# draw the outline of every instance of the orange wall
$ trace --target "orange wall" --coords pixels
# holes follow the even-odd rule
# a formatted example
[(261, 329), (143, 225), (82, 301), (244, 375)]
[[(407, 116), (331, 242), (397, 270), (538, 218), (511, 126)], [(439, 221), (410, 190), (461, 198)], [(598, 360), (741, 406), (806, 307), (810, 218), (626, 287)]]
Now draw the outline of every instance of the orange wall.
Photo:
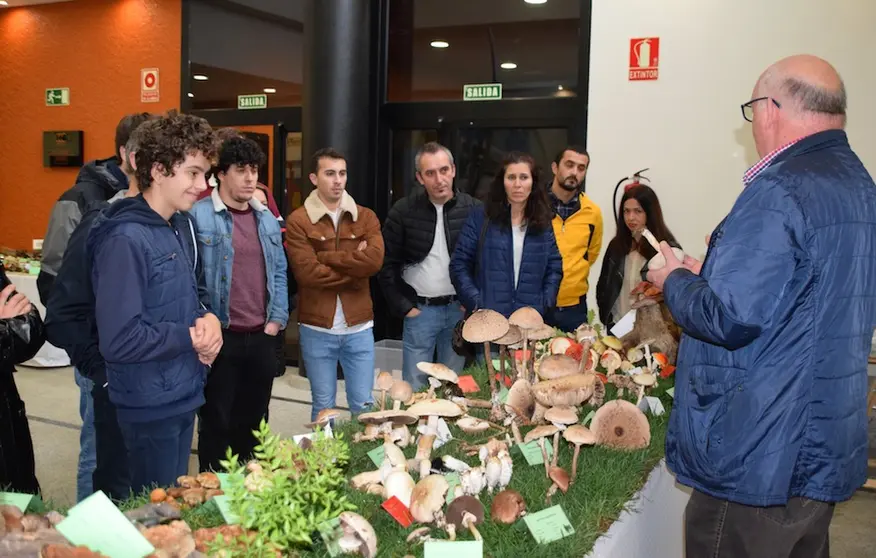
[[(115, 126), (124, 114), (143, 111), (162, 112), (179, 105), (181, 44), (181, 0), (78, 0), (71, 2), (0, 10), (0, 201), (0, 246), (30, 250), (33, 238), (43, 238), (51, 208), (59, 195), (73, 184), (79, 169), (51, 169), (42, 167), (42, 132), (50, 130), (84, 130), (85, 161), (113, 155)], [(159, 67), (160, 103), (140, 103), (140, 69)], [(66, 87), (70, 89), (70, 107), (45, 107), (45, 88)]]

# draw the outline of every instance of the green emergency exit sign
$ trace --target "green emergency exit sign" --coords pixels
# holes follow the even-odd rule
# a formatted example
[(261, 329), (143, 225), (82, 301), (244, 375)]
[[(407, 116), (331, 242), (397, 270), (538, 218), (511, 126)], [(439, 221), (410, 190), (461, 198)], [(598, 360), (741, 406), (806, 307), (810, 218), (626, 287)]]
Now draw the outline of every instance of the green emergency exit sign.
[(502, 84), (496, 83), (492, 84), (469, 84), (463, 86), (463, 101), (501, 100), (502, 96)]
[(261, 109), (267, 108), (267, 94), (256, 94), (254, 95), (242, 95), (238, 96), (238, 110)]
[(46, 106), (68, 106), (70, 103), (70, 93), (69, 88), (52, 88), (46, 90), (45, 98)]

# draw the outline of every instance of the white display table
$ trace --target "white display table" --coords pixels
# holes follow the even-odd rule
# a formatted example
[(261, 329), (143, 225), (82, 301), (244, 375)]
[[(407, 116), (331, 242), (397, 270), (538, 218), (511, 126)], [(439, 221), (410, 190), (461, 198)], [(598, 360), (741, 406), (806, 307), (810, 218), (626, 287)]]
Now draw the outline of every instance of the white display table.
[[(70, 366), (71, 362), (66, 352), (46, 342), (38, 352), (33, 359), (27, 361), (21, 364), (23, 366), (41, 368)], [(39, 295), (36, 282), (37, 276), (21, 273), (7, 272), (7, 276), (15, 286), (17, 291), (25, 295), (36, 308), (39, 312), (41, 317), (45, 320), (46, 310), (40, 302)]]

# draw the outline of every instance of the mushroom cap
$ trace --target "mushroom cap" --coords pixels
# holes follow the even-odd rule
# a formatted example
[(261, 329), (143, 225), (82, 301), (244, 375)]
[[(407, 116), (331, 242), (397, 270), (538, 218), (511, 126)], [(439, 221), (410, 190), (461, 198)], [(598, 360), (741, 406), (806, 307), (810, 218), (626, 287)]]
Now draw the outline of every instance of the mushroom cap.
[(537, 371), (539, 377), (545, 380), (551, 380), (579, 373), (579, 363), (573, 357), (563, 355), (547, 355), (541, 359)]
[(410, 510), (413, 517), (417, 522), (424, 523), (431, 523), (434, 519), (435, 512), (441, 509), (445, 502), (445, 496), (449, 486), (447, 481), (443, 475), (434, 474), (430, 474), (419, 481), (415, 486), (412, 492)]
[(653, 386), (656, 382), (656, 376), (651, 373), (642, 373), (640, 374), (636, 374), (632, 376), (633, 381), (638, 385), (642, 386), (647, 387)]
[(460, 429), (469, 434), (473, 434), (486, 431), (490, 426), (488, 422), (472, 416), (467, 415), (460, 418), (456, 422), (456, 424)]
[(404, 424), (408, 425), (417, 422), (420, 416), (408, 410), (388, 410), (359, 414), (357, 420), (364, 424), (380, 424), (389, 421), (399, 424)]
[(466, 512), (473, 514), (475, 517), (475, 524), (480, 524), (484, 518), (484, 509), (483, 505), (478, 499), (473, 496), (467, 495), (456, 497), (449, 505), (445, 516), (448, 523), (454, 524), (457, 529), (463, 529), (463, 517)]
[(591, 396), (595, 388), (596, 378), (595, 374), (589, 372), (584, 374), (577, 374), (553, 380), (546, 380), (533, 385), (531, 389), (533, 397), (537, 402), (546, 407), (551, 407), (559, 405), (566, 405), (577, 406)]
[(403, 380), (399, 380), (394, 382), (392, 386), (389, 390), (389, 395), (392, 400), (406, 403), (413, 396), (413, 389), (410, 383)]
[(588, 341), (592, 343), (598, 338), (597, 332), (594, 327), (587, 323), (583, 323), (576, 330), (575, 335), (578, 342)]
[(320, 411), (314, 421), (306, 424), (307, 428), (312, 428), (316, 426), (323, 426), (329, 423), (330, 419), (340, 418), (344, 412), (338, 409), (328, 408)]
[(382, 371), (377, 375), (376, 382), (376, 390), (389, 390), (392, 386), (395, 380), (391, 373), (386, 371)]
[(613, 336), (609, 335), (602, 338), (601, 340), (603, 344), (607, 347), (616, 350), (614, 351), (619, 351), (623, 350), (623, 346), (620, 340)]
[(519, 327), (515, 325), (510, 325), (508, 331), (505, 335), (498, 339), (494, 341), (495, 344), (500, 345), (508, 346), (516, 344), (522, 341), (523, 335)]
[(647, 447), (650, 442), (650, 425), (644, 413), (635, 405), (623, 399), (616, 399), (606, 403), (598, 409), (593, 417), (590, 428), (596, 436), (598, 444), (620, 449), (641, 449)]
[(506, 405), (510, 405), (519, 411), (528, 415), (530, 410), (534, 405), (534, 400), (531, 389), (531, 384), (523, 379), (517, 379), (509, 391), (506, 401)]
[(507, 489), (501, 491), (493, 498), (490, 511), (492, 520), (502, 524), (511, 524), (515, 522), (526, 509), (526, 504), (522, 496), (516, 490)]
[(549, 470), (549, 477), (558, 487), (564, 494), (568, 491), (570, 480), (570, 474), (564, 469), (553, 465)]
[(389, 499), (394, 496), (398, 498), (405, 506), (409, 508), (411, 504), (411, 496), (416, 483), (408, 472), (404, 471), (394, 471), (388, 475), (384, 481), (384, 498)]
[(528, 334), (528, 339), (532, 341), (540, 341), (552, 338), (556, 335), (556, 331), (552, 326), (545, 325), (540, 328), (536, 329), (532, 331)]
[(507, 333), (510, 326), (507, 319), (501, 314), (492, 310), (486, 309), (482, 309), (474, 312), (464, 323), (462, 333), (464, 340), (470, 343), (482, 343), (491, 342), (501, 338)]
[(518, 327), (522, 330), (532, 331), (541, 328), (545, 325), (543, 318), (533, 307), (522, 307), (511, 314), (508, 320), (510, 324)]
[(580, 424), (576, 424), (569, 427), (563, 432), (563, 436), (566, 441), (577, 446), (580, 445), (591, 445), (596, 443), (596, 435), (588, 428)]
[(644, 353), (640, 348), (636, 347), (632, 347), (627, 351), (626, 356), (627, 360), (632, 363), (638, 362), (644, 359)]
[(529, 431), (524, 438), (524, 443), (528, 443), (534, 440), (552, 436), (560, 430), (555, 425), (551, 424), (547, 425), (541, 425)]
[(354, 533), (362, 542), (360, 549), (361, 555), (366, 558), (375, 558), (377, 551), (377, 536), (372, 526), (365, 518), (358, 514), (350, 511), (346, 511), (341, 513), (339, 517), (340, 523), (344, 530), (345, 534)]
[(455, 371), (443, 364), (439, 363), (420, 362), (416, 365), (418, 369), (428, 375), (437, 379), (437, 380), (450, 382), (456, 384), (458, 381), (458, 376)]
[(458, 405), (450, 401), (443, 399), (439, 399), (434, 398), (420, 401), (411, 406), (407, 410), (408, 413), (421, 417), (431, 416), (452, 417), (457, 417), (464, 414), (463, 409)]
[(578, 419), (577, 409), (571, 406), (562, 405), (553, 407), (547, 411), (544, 416), (546, 420), (555, 424), (570, 425), (576, 423)]
[(623, 360), (617, 351), (611, 348), (607, 348), (600, 357), (600, 364), (607, 369), (612, 368), (616, 370), (622, 365)]

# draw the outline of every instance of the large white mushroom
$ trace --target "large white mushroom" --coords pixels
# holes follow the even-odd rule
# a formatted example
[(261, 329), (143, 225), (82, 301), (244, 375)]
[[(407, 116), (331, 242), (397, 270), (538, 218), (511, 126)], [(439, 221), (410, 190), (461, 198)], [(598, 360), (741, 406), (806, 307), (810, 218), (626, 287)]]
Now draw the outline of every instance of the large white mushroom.
[(431, 523), (442, 516), (441, 511), (445, 503), (445, 499), (449, 484), (443, 475), (431, 474), (421, 479), (415, 486), (412, 492), (411, 498), (410, 511), (414, 520), (420, 523)]
[(458, 384), (458, 376), (455, 371), (443, 364), (439, 363), (420, 362), (416, 365), (418, 369), (429, 376), (429, 388), (427, 397), (431, 399), (435, 397), (435, 390), (441, 386), (443, 382), (448, 382), (454, 384)]

